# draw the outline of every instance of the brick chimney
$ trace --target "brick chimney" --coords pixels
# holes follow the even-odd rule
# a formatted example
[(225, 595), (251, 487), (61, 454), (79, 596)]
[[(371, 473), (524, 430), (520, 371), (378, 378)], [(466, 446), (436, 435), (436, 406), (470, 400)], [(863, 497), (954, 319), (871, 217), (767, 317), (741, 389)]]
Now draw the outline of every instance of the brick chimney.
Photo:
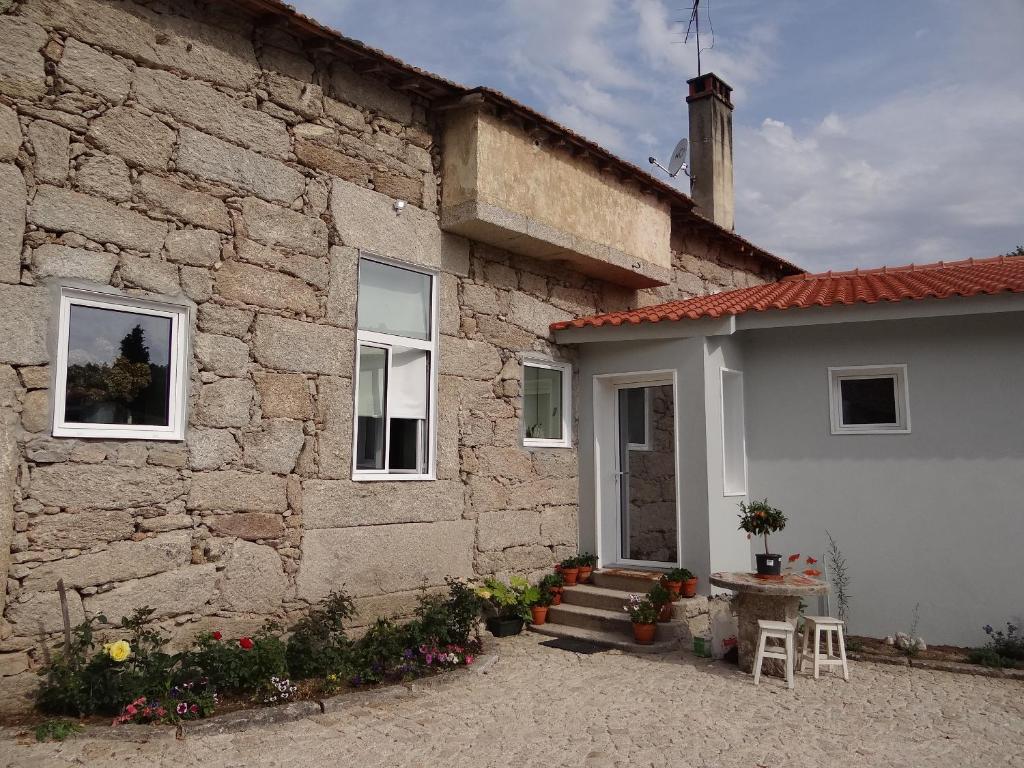
[(733, 142), (732, 119), (733, 106), (730, 99), (732, 88), (712, 72), (687, 80), (689, 88), (688, 96), (691, 188), (691, 195), (701, 214), (728, 230), (734, 230)]

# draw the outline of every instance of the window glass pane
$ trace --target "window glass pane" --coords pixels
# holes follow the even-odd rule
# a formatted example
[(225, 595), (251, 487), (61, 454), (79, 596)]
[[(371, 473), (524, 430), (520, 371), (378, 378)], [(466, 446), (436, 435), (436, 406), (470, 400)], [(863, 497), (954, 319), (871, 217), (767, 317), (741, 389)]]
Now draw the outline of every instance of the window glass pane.
[(846, 425), (870, 425), (885, 424), (894, 425), (898, 423), (897, 416), (895, 386), (895, 377), (885, 376), (869, 378), (846, 378), (840, 380), (842, 423)]
[(426, 419), (428, 410), (428, 355), (426, 351), (396, 346), (392, 350), (392, 368), (388, 394), (389, 412), (392, 418)]
[(389, 468), (393, 471), (425, 472), (423, 458), (425, 454), (423, 443), (425, 421), (421, 420), (401, 418), (392, 418), (390, 424), (391, 429), (389, 453)]
[(64, 422), (75, 423), (168, 426), (170, 422), (170, 405), (169, 400), (172, 322), (170, 318), (133, 312), (70, 304), (67, 358), (67, 369)]
[(384, 469), (385, 419), (385, 401), (387, 366), (387, 351), (377, 347), (359, 346), (359, 380), (357, 400), (357, 417), (356, 464), (358, 469)]
[(744, 407), (742, 387), (742, 374), (734, 371), (722, 371), (722, 386), (723, 452), (724, 464), (723, 468), (725, 493), (742, 493), (746, 491), (744, 429)]
[(525, 433), (526, 438), (559, 440), (563, 439), (562, 428), (562, 370), (524, 365), (523, 398)]
[(646, 397), (647, 389), (643, 387), (626, 389), (628, 442), (634, 445), (647, 445), (646, 429), (647, 425), (647, 412)]
[(424, 340), (430, 339), (431, 297), (431, 276), (417, 272), (363, 259), (359, 267), (358, 310), (358, 329)]

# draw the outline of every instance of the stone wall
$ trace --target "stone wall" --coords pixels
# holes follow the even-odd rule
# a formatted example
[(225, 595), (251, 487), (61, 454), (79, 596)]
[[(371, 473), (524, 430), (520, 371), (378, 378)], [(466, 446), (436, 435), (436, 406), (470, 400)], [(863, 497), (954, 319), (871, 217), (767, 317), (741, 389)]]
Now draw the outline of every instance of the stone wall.
[[(9, 573), (0, 638), (3, 709), (23, 707), (37, 668), (62, 627), (55, 583), (65, 579), (73, 623), (100, 612), (115, 619), (146, 603), (180, 644), (200, 630), (249, 633), (267, 617), (287, 620), (342, 584), (356, 597), (363, 617), (408, 610), (420, 586), (439, 587), (446, 576), (539, 571), (576, 549), (576, 449), (526, 451), (519, 446), (519, 361), (524, 350), (572, 361), (572, 351), (552, 345), (548, 323), (581, 314), (619, 309), (757, 278), (698, 258), (705, 244), (674, 254), (679, 284), (645, 296), (446, 234), (437, 225), (439, 130), (427, 103), (323, 54), (315, 59), (279, 25), (263, 30), (233, 9), (185, 2), (135, 4), (110, 0), (27, 0), (0, 3), (0, 336), (0, 565)], [(50, 285), (68, 279), (117, 288), (128, 295), (174, 296), (194, 306), (187, 435), (183, 442), (54, 439), (49, 434), (55, 309)], [(440, 272), (440, 341), (436, 482), (360, 483), (350, 481), (356, 268), (358, 249), (432, 267)], [(391, 205), (397, 197), (410, 203), (399, 215)]]

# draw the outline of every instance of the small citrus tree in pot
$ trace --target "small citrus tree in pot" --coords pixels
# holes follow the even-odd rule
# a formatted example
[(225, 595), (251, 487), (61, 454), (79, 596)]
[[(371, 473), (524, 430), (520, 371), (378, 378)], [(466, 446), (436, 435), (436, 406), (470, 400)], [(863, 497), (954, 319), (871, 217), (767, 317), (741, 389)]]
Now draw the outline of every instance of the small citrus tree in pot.
[(756, 554), (757, 574), (761, 576), (779, 576), (781, 573), (782, 555), (769, 553), (768, 536), (784, 529), (788, 520), (782, 510), (772, 507), (765, 498), (761, 501), (755, 501), (748, 504), (740, 502), (739, 529), (747, 532), (749, 538), (753, 536), (762, 536), (764, 540), (765, 552)]

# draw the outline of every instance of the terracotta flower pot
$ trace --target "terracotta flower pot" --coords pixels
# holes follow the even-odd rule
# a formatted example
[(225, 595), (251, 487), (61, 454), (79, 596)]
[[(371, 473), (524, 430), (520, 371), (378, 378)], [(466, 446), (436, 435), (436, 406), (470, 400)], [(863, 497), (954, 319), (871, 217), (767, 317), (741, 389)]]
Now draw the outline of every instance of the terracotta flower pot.
[(664, 580), (663, 584), (670, 593), (673, 602), (680, 599), (681, 595), (682, 581), (670, 581)]
[(579, 568), (578, 579), (579, 583), (585, 583), (589, 582), (590, 577), (593, 570), (592, 566), (580, 566)]
[(565, 586), (572, 586), (576, 585), (579, 572), (579, 568), (563, 568), (561, 572), (564, 580)]
[(637, 644), (647, 645), (653, 643), (656, 632), (656, 624), (643, 624), (633, 623), (632, 626), (634, 635), (634, 639)]
[(552, 605), (560, 605), (562, 601), (562, 587), (558, 587), (551, 590), (552, 598)]
[(659, 610), (658, 622), (664, 623), (672, 621), (673, 611), (672, 602), (670, 601), (662, 605)]
[(531, 606), (532, 624), (537, 626), (545, 624), (548, 612), (548, 606), (534, 605), (536, 606)]
[(683, 597), (694, 597), (696, 594), (698, 578), (694, 577), (695, 578), (684, 580), (681, 585), (682, 589), (681, 593)]

